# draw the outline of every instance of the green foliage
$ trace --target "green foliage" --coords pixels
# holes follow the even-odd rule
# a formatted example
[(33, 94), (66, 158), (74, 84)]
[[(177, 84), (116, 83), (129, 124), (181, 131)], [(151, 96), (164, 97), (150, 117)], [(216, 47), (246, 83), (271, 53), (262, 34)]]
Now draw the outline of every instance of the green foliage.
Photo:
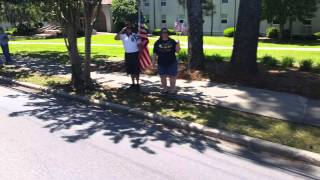
[(313, 67), (313, 61), (310, 59), (304, 59), (306, 60), (301, 60), (301, 62), (299, 64), (299, 69), (302, 71), (308, 72), (312, 71)]
[(273, 27), (269, 27), (271, 28), (268, 28), (266, 34), (267, 32), (267, 37), (272, 39), (277, 38), (279, 37), (279, 33), (280, 33), (278, 28)]
[(226, 28), (224, 31), (224, 36), (227, 37), (234, 37), (235, 30), (234, 27), (228, 27), (230, 28)]
[(188, 55), (186, 51), (185, 50), (181, 50), (177, 55), (177, 57), (179, 61), (183, 61), (183, 62), (187, 61)]
[(284, 68), (287, 68), (295, 66), (294, 65), (295, 60), (294, 59), (293, 57), (284, 57), (281, 62), (281, 66)]
[(205, 58), (207, 61), (212, 61), (220, 63), (224, 61), (224, 57), (219, 54), (215, 54), (213, 55), (206, 55)]
[(262, 57), (261, 63), (266, 66), (269, 67), (277, 67), (278, 65), (278, 60), (275, 58), (269, 55), (266, 55)]
[(320, 32), (316, 32), (318, 33), (314, 33), (314, 36), (318, 39), (320, 39)]
[(19, 36), (27, 36), (34, 35), (36, 33), (36, 29), (34, 26), (33, 28), (31, 24), (21, 24), (23, 23), (20, 24), (14, 28), (13, 27), (12, 35)]
[[(292, 21), (290, 22), (297, 20), (301, 22), (302, 22), (307, 19), (309, 19), (315, 16), (315, 12), (317, 11), (317, 4), (320, 0), (280, 0), (282, 1), (276, 0), (263, 0), (262, 3), (262, 19), (266, 19), (270, 23), (275, 20), (280, 23), (280, 27), (283, 27), (286, 22)], [(281, 29), (281, 31), (283, 30), (285, 29)]]
[[(153, 33), (151, 34), (158, 36), (160, 35), (161, 31), (161, 29), (154, 29)], [(177, 34), (174, 29), (168, 29), (169, 35), (176, 35)]]
[(138, 16), (138, 4), (137, 6), (136, 0), (113, 0), (111, 8), (113, 16), (113, 21), (115, 25), (116, 29), (114, 30), (118, 31), (122, 28), (126, 22), (130, 22), (133, 23), (137, 22)]

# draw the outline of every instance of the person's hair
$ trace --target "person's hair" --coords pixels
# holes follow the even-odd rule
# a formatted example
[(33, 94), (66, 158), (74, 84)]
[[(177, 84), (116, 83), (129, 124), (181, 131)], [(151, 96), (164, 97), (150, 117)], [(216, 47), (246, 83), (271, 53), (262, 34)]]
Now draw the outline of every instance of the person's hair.
[(163, 39), (162, 35), (165, 30), (168, 34), (169, 36), (169, 30), (166, 28), (162, 28), (160, 32), (160, 38), (158, 39), (162, 40), (163, 40)]
[(5, 32), (3, 27), (1, 25), (0, 27), (0, 33), (4, 33)]

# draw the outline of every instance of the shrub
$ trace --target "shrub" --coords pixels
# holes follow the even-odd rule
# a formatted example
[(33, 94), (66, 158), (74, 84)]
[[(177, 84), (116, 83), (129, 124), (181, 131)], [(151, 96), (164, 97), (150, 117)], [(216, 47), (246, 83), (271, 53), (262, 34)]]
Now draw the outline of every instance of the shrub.
[(292, 67), (294, 66), (294, 63), (295, 61), (293, 57), (284, 57), (281, 62), (281, 66), (285, 68)]
[(183, 51), (180, 51), (177, 55), (178, 60), (181, 61), (187, 61), (188, 55), (186, 51), (182, 50)]
[(36, 33), (36, 28), (33, 27), (29, 24), (18, 24), (20, 25), (16, 26), (16, 30), (15, 28), (14, 31), (12, 33), (13, 35), (18, 36), (28, 36), (32, 35)]
[(307, 40), (317, 40), (317, 37), (314, 35), (293, 35), (292, 38), (294, 40), (304, 41)]
[(215, 55), (207, 55), (206, 54), (205, 59), (209, 61), (219, 62), (219, 63), (224, 61), (224, 57), (218, 54), (213, 54)]
[[(158, 36), (160, 35), (161, 29), (154, 29), (153, 33), (151, 34)], [(178, 34), (174, 31), (176, 30), (171, 29), (168, 29), (169, 35), (175, 35)]]
[(314, 36), (318, 39), (320, 39), (320, 32), (316, 32), (318, 33), (314, 33)]
[(224, 30), (224, 36), (227, 37), (234, 37), (235, 30), (234, 27), (230, 27)]
[(262, 56), (262, 60), (261, 62), (262, 64), (268, 67), (277, 67), (278, 65), (278, 60), (275, 58), (271, 56), (267, 55), (266, 54), (263, 58)]
[(306, 60), (302, 60), (299, 64), (299, 68), (301, 71), (305, 71), (308, 72), (312, 71), (313, 67), (313, 61), (310, 59), (304, 59)]
[(271, 28), (268, 28), (266, 33), (268, 38), (275, 39), (273, 38), (278, 38), (280, 33), (280, 30), (279, 29), (274, 27), (269, 27)]

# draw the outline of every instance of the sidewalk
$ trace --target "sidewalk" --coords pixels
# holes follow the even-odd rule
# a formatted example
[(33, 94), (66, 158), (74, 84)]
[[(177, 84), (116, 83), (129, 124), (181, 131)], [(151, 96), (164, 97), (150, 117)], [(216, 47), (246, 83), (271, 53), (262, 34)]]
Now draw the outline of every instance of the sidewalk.
[[(178, 98), (213, 104), (232, 109), (275, 118), (291, 121), (300, 122), (313, 125), (320, 126), (320, 100), (313, 100), (297, 95), (266, 90), (213, 83), (206, 81), (194, 81), (178, 80), (176, 85), (180, 87), (178, 95)], [(123, 73), (117, 73), (101, 74), (94, 72), (92, 74), (92, 78), (96, 80), (103, 85), (103, 84), (117, 88), (129, 86), (131, 79)], [(154, 93), (159, 91), (158, 87), (160, 86), (160, 80), (158, 76), (150, 76), (142, 75), (141, 79), (143, 91)]]

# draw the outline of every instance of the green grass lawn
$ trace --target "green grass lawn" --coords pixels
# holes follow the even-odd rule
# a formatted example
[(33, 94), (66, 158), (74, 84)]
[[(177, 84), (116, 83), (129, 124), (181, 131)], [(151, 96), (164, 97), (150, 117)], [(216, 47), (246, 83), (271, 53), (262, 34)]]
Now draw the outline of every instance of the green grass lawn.
[[(61, 38), (54, 39), (27, 40), (18, 40), (14, 42), (35, 43), (62, 43), (55, 45), (38, 45), (34, 44), (30, 45), (18, 44), (14, 44), (10, 45), (11, 51), (13, 54), (24, 53), (24, 54), (31, 53), (40, 53), (51, 52), (66, 53), (67, 51), (64, 45), (64, 40)], [(92, 46), (92, 52), (94, 56), (104, 56), (110, 59), (117, 59), (115, 60), (123, 59), (124, 50), (121, 46), (121, 41), (114, 41), (114, 35), (98, 35), (93, 37), (92, 44), (102, 44), (119, 45), (119, 47), (104, 47)], [(260, 58), (266, 55), (270, 55), (280, 60), (284, 57), (293, 57), (297, 61), (296, 64), (300, 61), (304, 59), (312, 59), (315, 63), (315, 65), (320, 63), (320, 51), (316, 52), (304, 51), (287, 51), (265, 50), (258, 50), (258, 57)], [(320, 41), (312, 41), (305, 44), (301, 42), (283, 43), (272, 43), (260, 42), (259, 45), (261, 47), (290, 47), (297, 48), (301, 47), (306, 48), (320, 48)], [(212, 37), (206, 36), (204, 39), (204, 43), (207, 45), (228, 46), (232, 46), (233, 42), (233, 38), (219, 37)], [(231, 50), (205, 49), (206, 55), (219, 54), (223, 56), (227, 59), (229, 59), (231, 55)], [(175, 39), (178, 39), (182, 42), (187, 42), (187, 36), (171, 36)], [(151, 37), (150, 39), (150, 43), (151, 47), (158, 37)], [(84, 45), (79, 45), (80, 52), (84, 52)], [(79, 43), (84, 44), (84, 38), (79, 38)]]

